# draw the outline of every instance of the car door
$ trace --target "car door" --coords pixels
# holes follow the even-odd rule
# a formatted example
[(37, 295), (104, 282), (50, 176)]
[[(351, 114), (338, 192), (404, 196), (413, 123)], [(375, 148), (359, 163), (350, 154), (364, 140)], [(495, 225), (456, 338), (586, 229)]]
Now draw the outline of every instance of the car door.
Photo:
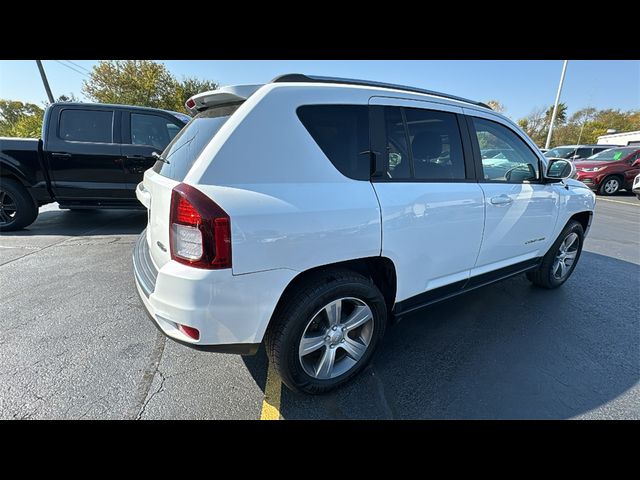
[[(465, 109), (476, 161), (476, 169), (480, 172), (479, 185), (484, 192), (485, 218), (483, 239), (477, 261), (471, 274), (474, 278), (492, 271), (498, 275), (502, 268), (525, 267), (544, 254), (555, 239), (551, 237), (556, 223), (559, 211), (559, 189), (562, 185), (543, 182), (541, 168), (543, 164), (535, 152), (533, 144), (528, 141), (506, 122), (499, 117), (471, 109)], [(502, 158), (483, 159), (480, 153), (483, 148), (502, 148)]]
[(119, 140), (119, 113), (107, 107), (81, 109), (76, 106), (63, 107), (51, 113), (57, 116), (57, 121), (49, 121), (45, 153), (51, 175), (52, 187), (58, 201), (62, 203), (72, 202), (81, 203), (88, 201), (108, 201), (126, 197), (127, 181), (123, 173)]
[(183, 127), (184, 123), (169, 114), (140, 111), (128, 111), (123, 113), (123, 130), (122, 134), (123, 140), (122, 150), (123, 158), (123, 165), (126, 177), (130, 185), (130, 197), (135, 199), (135, 186), (142, 181), (144, 172), (153, 166), (157, 159), (152, 155), (156, 153), (160, 154)]
[(380, 204), (382, 220), (382, 254), (394, 262), (397, 279), (396, 313), (408, 311), (434, 299), (460, 290), (466, 282), (477, 257), (481, 242), (484, 219), (483, 193), (474, 178), (475, 173), (469, 144), (461, 140), (467, 134), (460, 108), (438, 103), (377, 97), (370, 98), (371, 129), (371, 149), (376, 159), (376, 169), (372, 182)]

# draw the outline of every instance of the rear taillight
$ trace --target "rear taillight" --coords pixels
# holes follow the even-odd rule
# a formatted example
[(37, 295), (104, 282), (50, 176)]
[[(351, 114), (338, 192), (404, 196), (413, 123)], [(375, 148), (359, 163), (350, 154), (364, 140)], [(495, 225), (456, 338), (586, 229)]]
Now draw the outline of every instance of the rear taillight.
[(170, 217), (170, 246), (171, 258), (176, 261), (196, 268), (213, 269), (231, 268), (231, 236), (230, 219), (227, 213), (211, 199), (195, 188), (182, 182), (172, 190)]
[(192, 109), (195, 105), (195, 100), (194, 102), (193, 98), (189, 98), (186, 102), (185, 104), (188, 109)]
[(199, 331), (195, 328), (180, 324), (177, 324), (180, 331), (185, 334), (191, 338), (195, 340), (199, 340), (200, 336), (200, 335)]

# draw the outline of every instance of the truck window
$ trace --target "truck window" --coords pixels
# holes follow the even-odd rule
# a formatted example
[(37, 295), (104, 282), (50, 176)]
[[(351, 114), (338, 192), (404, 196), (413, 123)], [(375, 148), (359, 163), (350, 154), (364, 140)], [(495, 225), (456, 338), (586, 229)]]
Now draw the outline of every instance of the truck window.
[(59, 128), (59, 138), (65, 141), (108, 143), (113, 143), (113, 111), (95, 110), (66, 109), (61, 112)]
[(131, 142), (135, 145), (146, 145), (155, 147), (161, 150), (165, 148), (176, 135), (180, 131), (181, 127), (165, 117), (158, 115), (131, 113)]

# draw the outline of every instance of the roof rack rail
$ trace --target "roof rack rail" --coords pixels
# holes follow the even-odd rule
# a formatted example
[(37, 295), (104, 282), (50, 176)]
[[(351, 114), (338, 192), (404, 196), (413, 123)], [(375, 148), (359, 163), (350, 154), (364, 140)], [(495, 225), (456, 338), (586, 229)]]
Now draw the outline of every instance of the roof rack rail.
[(410, 92), (426, 94), (438, 96), (491, 109), (487, 104), (475, 101), (461, 97), (430, 90), (407, 86), (366, 80), (342, 78), (336, 77), (316, 76), (294, 73), (281, 75), (273, 79), (271, 83), (297, 82), (308, 83), (326, 83), (343, 84), (369, 86), (387, 88)]

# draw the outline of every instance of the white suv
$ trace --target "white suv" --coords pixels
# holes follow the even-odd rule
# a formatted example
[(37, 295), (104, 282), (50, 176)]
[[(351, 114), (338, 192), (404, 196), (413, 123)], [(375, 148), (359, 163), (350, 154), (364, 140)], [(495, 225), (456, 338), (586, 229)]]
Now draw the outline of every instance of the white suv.
[(135, 246), (133, 261), (138, 292), (151, 318), (164, 334), (179, 342), (203, 350), (252, 354), (265, 339), (267, 352), (286, 385), (297, 391), (320, 394), (348, 381), (364, 367), (382, 338), (387, 322), (442, 299), (524, 272), (534, 284), (553, 289), (566, 281), (576, 266), (594, 209), (595, 195), (580, 182), (570, 179), (575, 167), (567, 160), (547, 160), (516, 124), (480, 103), (430, 91), (380, 83), (292, 74), (279, 77), (266, 85), (232, 86), (196, 95), (185, 104), (196, 115), (174, 139), (137, 187), (137, 197), (149, 210), (148, 225)]

